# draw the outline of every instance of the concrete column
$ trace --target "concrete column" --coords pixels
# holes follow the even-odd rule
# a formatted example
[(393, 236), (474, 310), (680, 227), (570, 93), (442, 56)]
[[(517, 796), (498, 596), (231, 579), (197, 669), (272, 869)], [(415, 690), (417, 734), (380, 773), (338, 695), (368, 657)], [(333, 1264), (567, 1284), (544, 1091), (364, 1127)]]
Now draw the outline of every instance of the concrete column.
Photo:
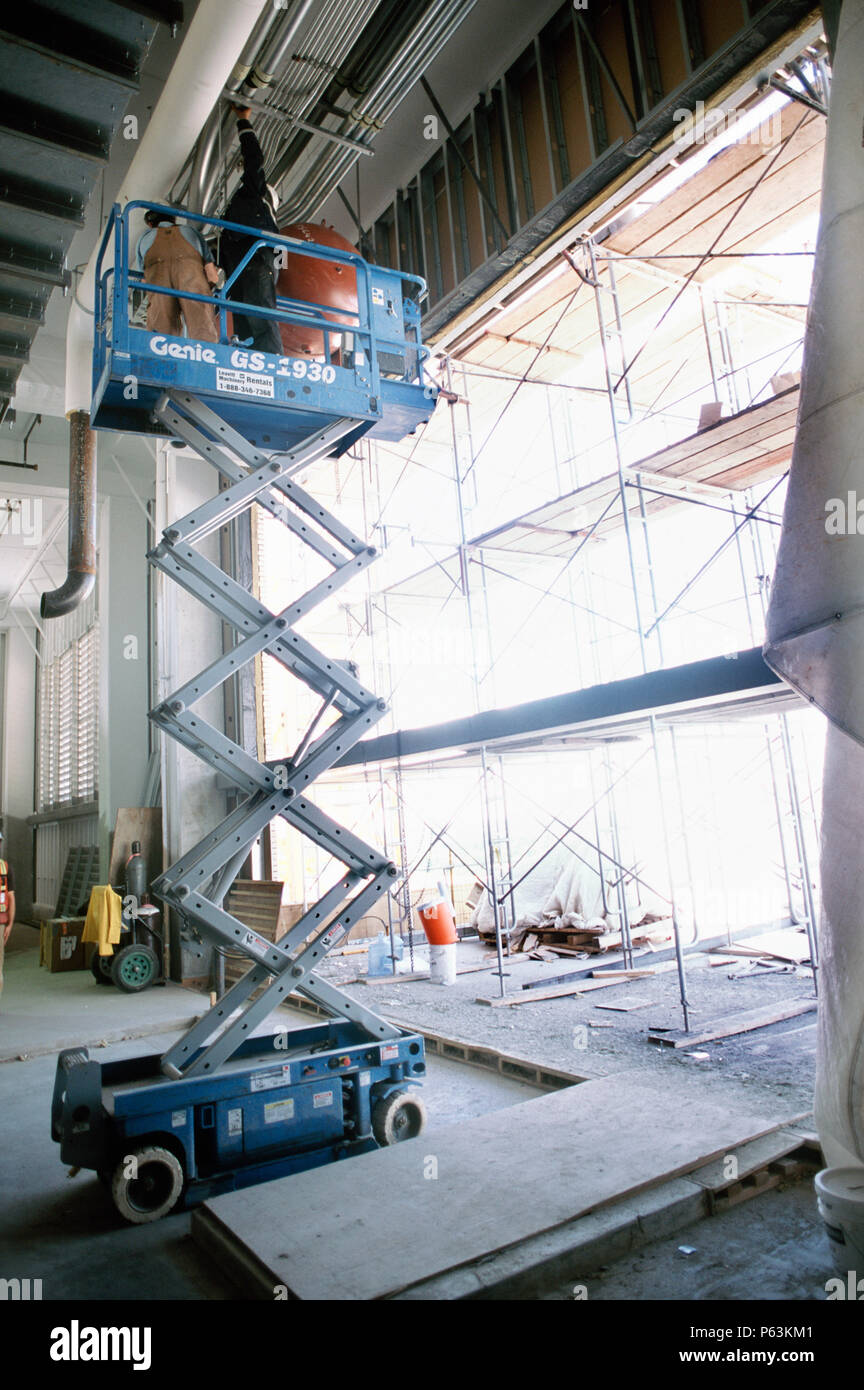
[(100, 638), (98, 771), (100, 865), (103, 882), (109, 866), (109, 844), (118, 808), (141, 806), (145, 787), (149, 754), (147, 568), (145, 554), (149, 546), (147, 521), (135, 498), (112, 495), (101, 502), (99, 534), (98, 603)]
[(829, 1165), (864, 1164), (864, 739), (864, 335), (864, 146), (864, 0), (845, 0), (840, 11), (828, 128), (820, 227), (807, 328), (797, 435), (767, 629), (766, 661), (829, 719), (823, 800), (822, 894), (819, 1038), (816, 1113), (820, 1137)]
[[(158, 699), (163, 699), (222, 654), (222, 623), (212, 612), (166, 575), (154, 571), (156, 590), (156, 671)], [(178, 859), (219, 823), (227, 813), (226, 792), (213, 771), (195, 755), (167, 736), (161, 736), (164, 820), (163, 825), (167, 865)], [(170, 522), (180, 518), (216, 493), (219, 479), (214, 469), (189, 451), (181, 451), (160, 443), (157, 467), (157, 532), (159, 536)], [(209, 978), (211, 948), (180, 940), (180, 922), (173, 922), (171, 932), (172, 977), (206, 984)], [(206, 720), (224, 732), (224, 701), (221, 686), (198, 702), (195, 707)], [(217, 565), (221, 562), (218, 531), (195, 546), (198, 552)]]

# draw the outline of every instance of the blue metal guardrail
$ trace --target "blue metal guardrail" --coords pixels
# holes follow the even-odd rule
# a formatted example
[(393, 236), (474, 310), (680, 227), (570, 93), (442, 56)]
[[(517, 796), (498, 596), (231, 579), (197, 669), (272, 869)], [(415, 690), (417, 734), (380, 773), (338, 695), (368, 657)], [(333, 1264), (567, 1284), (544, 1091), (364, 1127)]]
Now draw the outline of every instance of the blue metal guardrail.
[[(417, 389), (423, 387), (423, 364), (430, 354), (420, 341), (420, 303), (426, 287), (421, 277), (367, 263), (360, 255), (137, 199), (111, 211), (99, 248), (96, 267), (93, 375), (94, 425), (115, 428), (134, 427), (135, 408), (121, 401), (119, 387), (129, 373), (142, 388), (141, 413), (150, 408), (153, 397), (180, 374), (187, 389), (219, 395), (236, 394), (247, 409), (259, 395), (261, 404), (291, 404), (296, 410), (345, 414), (373, 421), (382, 417), (388, 402), (402, 417), (416, 403)], [(130, 218), (137, 210), (161, 211), (202, 230), (241, 232), (250, 239), (246, 254), (220, 291), (207, 295), (153, 285), (131, 263), (134, 250), (130, 237)], [(277, 296), (275, 310), (232, 298), (231, 292), (242, 270), (261, 249), (342, 264), (356, 273), (358, 310), (335, 309), (318, 303)], [(217, 311), (219, 344), (207, 344), (150, 332), (132, 322), (131, 303), (133, 290), (208, 303)], [(325, 349), (321, 357), (268, 355), (229, 341), (227, 316), (230, 311), (322, 332)], [(337, 335), (344, 345), (336, 354), (331, 339)]]

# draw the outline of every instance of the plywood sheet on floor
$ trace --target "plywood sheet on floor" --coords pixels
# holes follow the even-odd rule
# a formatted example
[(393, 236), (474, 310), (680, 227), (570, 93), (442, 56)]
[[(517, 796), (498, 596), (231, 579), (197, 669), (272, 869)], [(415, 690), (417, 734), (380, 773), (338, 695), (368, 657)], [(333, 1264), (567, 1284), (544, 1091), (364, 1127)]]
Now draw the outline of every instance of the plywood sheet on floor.
[[(472, 1262), (610, 1202), (696, 1168), (736, 1146), (767, 1133), (793, 1118), (778, 1101), (772, 1114), (749, 1100), (722, 1093), (696, 1094), (636, 1072), (592, 1081), (445, 1129), (432, 1139), (421, 1139), (213, 1199), (194, 1214), (193, 1236), (259, 1296), (281, 1284), (298, 1299), (367, 1301), (387, 1297), (445, 1271)], [(436, 1161), (437, 1177), (428, 1177), (430, 1157)]]

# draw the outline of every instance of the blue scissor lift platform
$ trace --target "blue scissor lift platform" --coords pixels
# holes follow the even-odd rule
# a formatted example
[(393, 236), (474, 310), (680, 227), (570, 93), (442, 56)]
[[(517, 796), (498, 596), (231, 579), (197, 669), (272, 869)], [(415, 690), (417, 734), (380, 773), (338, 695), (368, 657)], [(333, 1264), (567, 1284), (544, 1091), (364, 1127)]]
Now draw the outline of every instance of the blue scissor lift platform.
[[(134, 322), (132, 292), (171, 293), (130, 269), (129, 216), (140, 208), (175, 211), (150, 202), (112, 208), (97, 262), (91, 426), (178, 439), (215, 468), (222, 490), (168, 527), (147, 558), (234, 629), (234, 645), (150, 711), (152, 722), (232, 781), (242, 799), (224, 820), (155, 881), (152, 889), (201, 938), (249, 957), (248, 972), (165, 1054), (99, 1063), (83, 1048), (66, 1049), (58, 1058), (50, 1127), (65, 1163), (96, 1170), (110, 1184), (118, 1211), (133, 1223), (154, 1220), (183, 1203), (418, 1135), (424, 1124), (424, 1106), (413, 1090), (425, 1072), (423, 1039), (386, 1021), (317, 975), (319, 962), (395, 884), (399, 871), (386, 857), (318, 809), (308, 796), (310, 785), (383, 717), (387, 705), (361, 684), (353, 664), (325, 656), (295, 630), (295, 624), (373, 560), (376, 552), (293, 480), (317, 459), (341, 454), (363, 435), (398, 441), (430, 417), (437, 392), (424, 382), (419, 323), (423, 282), (340, 251), (182, 212), (183, 220), (246, 233), (250, 249), (218, 296), (202, 298), (216, 305), (221, 339), (213, 344), (153, 333)], [(223, 908), (225, 896), (261, 831), (277, 815), (345, 866), (337, 883), (274, 945)], [(201, 716), (195, 704), (262, 652), (280, 662), (320, 699), (319, 710), (289, 760), (259, 761)], [(276, 613), (196, 549), (196, 543), (258, 504), (331, 567), (327, 577)], [(282, 253), (343, 262), (357, 277), (356, 313), (284, 298), (273, 311), (232, 299), (233, 283), (252, 255)], [(323, 332), (324, 351), (319, 358), (263, 354), (229, 339), (227, 315), (232, 309)], [(254, 1032), (293, 991), (322, 1008), (329, 1021), (292, 1031)]]

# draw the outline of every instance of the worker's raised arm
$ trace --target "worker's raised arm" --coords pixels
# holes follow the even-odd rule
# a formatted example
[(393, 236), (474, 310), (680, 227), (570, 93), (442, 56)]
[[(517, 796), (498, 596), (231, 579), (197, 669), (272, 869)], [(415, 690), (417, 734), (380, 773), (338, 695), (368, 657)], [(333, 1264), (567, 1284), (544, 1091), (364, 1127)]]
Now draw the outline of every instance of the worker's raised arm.
[(267, 196), (267, 182), (262, 151), (250, 121), (251, 109), (234, 106), (237, 117), (237, 125), (244, 171), (241, 183), (248, 191), (256, 196), (266, 200)]

